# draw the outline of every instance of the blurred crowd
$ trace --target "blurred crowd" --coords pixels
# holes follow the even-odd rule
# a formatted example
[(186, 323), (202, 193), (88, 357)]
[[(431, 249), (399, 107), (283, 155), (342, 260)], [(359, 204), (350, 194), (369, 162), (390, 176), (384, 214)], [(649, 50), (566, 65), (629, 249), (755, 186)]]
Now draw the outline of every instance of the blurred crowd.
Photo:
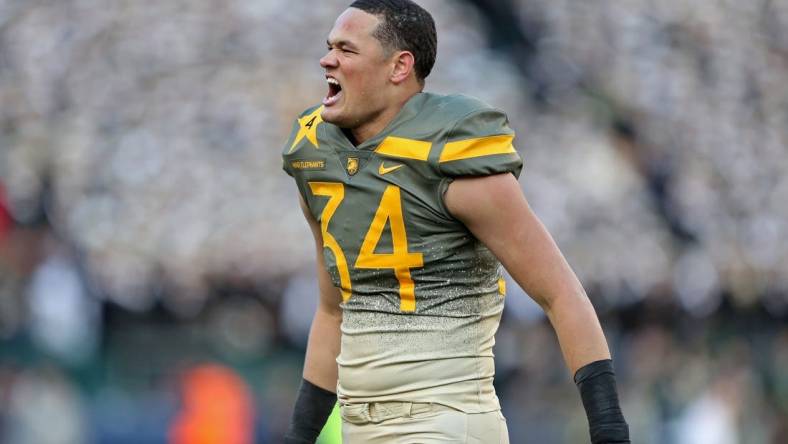
[[(277, 442), (286, 424), (298, 382), (304, 343), (315, 301), (312, 239), (298, 209), (295, 185), (281, 170), (281, 150), (296, 115), (325, 96), (326, 88), (318, 63), (329, 28), (348, 1), (222, 0), (0, 0), (0, 442), (12, 444), (200, 442), (193, 424), (215, 424), (220, 443)], [(788, 96), (788, 2), (772, 0), (698, 2), (633, 0), (422, 0), (438, 24), (439, 57), (426, 89), (439, 93), (464, 92), (507, 111), (525, 167), (520, 181), (527, 197), (579, 274), (602, 318), (616, 360), (625, 412), (638, 443), (717, 444), (774, 444), (788, 441)], [(512, 283), (497, 347), (499, 392), (514, 442), (582, 443), (586, 425), (581, 406), (553, 336), (538, 308)], [(223, 399), (224, 416), (205, 420), (199, 407), (204, 399)]]

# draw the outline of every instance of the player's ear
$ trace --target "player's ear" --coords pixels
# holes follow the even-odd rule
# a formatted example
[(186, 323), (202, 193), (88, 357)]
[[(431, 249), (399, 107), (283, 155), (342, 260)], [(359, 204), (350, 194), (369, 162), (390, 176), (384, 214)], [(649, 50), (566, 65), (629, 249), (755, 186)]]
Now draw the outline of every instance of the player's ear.
[(414, 72), (415, 56), (409, 51), (397, 51), (393, 58), (393, 67), (390, 78), (394, 84), (399, 84), (405, 81)]

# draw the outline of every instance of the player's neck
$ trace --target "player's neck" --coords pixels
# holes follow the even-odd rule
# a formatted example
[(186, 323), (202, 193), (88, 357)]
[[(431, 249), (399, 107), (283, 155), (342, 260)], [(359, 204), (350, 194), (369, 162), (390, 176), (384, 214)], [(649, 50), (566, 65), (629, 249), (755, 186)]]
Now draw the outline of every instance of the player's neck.
[(391, 107), (384, 110), (371, 121), (349, 131), (351, 136), (350, 139), (354, 145), (359, 145), (374, 137), (384, 130), (388, 125), (396, 116), (402, 107)]
[(407, 102), (415, 95), (421, 91), (417, 90), (402, 96), (390, 106), (383, 109), (372, 119), (368, 122), (349, 131), (352, 137), (348, 137), (355, 146), (359, 145), (373, 138), (388, 127), (388, 126), (398, 115)]

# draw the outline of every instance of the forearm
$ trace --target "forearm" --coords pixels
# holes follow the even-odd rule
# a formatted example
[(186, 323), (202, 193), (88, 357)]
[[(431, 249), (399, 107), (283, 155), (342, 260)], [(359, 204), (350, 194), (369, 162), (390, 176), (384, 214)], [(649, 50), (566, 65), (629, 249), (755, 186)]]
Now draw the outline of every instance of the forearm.
[(610, 359), (610, 353), (599, 321), (592, 305), (582, 289), (578, 289), (573, 292), (553, 298), (549, 304), (543, 305), (544, 310), (556, 332), (565, 361), (573, 376), (582, 366), (598, 360)]
[(340, 330), (341, 316), (330, 310), (324, 310), (321, 304), (316, 313), (311, 326), (303, 374), (303, 379), (296, 402), (288, 431), (284, 439), (284, 444), (310, 444), (314, 443), (336, 402), (337, 365), (336, 360), (340, 345)]
[(559, 342), (567, 364), (571, 370), (580, 393), (589, 424), (590, 437), (593, 444), (629, 444), (628, 426), (620, 408), (614, 372), (605, 338), (591, 303), (581, 290), (570, 297), (556, 297), (544, 308), (559, 338)]
[(318, 309), (314, 317), (310, 330), (303, 373), (303, 377), (315, 385), (329, 391), (336, 392), (337, 368), (336, 359), (340, 350), (340, 336), (341, 314), (332, 313), (324, 310)]

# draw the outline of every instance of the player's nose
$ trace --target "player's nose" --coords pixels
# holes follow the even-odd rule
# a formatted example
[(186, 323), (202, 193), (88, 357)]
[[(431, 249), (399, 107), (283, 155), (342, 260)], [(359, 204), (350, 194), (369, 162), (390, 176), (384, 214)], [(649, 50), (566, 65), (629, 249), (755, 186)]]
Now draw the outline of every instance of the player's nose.
[(321, 67), (325, 69), (325, 68), (336, 67), (337, 63), (337, 59), (334, 53), (334, 50), (329, 50), (319, 61)]

